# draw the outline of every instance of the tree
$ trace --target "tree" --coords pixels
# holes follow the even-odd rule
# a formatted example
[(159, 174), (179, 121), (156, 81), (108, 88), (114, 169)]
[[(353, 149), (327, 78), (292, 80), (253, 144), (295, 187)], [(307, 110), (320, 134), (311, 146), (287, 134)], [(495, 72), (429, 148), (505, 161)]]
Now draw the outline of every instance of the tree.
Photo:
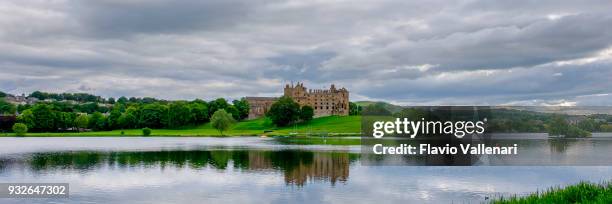
[(138, 127), (139, 123), (140, 111), (137, 107), (130, 107), (126, 109), (125, 113), (123, 113), (119, 120), (121, 120), (121, 127), (124, 128), (134, 128)]
[(213, 113), (212, 117), (211, 118), (211, 125), (220, 132), (221, 135), (223, 135), (223, 131), (225, 131), (229, 129), (234, 122), (234, 119), (233, 119), (231, 114), (227, 113), (224, 109), (220, 109)]
[(29, 104), (23, 104), (25, 105), (19, 104), (17, 107), (17, 112), (20, 113), (21, 113), (28, 109), (30, 109), (33, 107)]
[(583, 137), (587, 137), (591, 136), (591, 133), (587, 131), (581, 129), (573, 125), (571, 125), (562, 117), (558, 115), (555, 115), (550, 122), (548, 128), (548, 134), (552, 136), (564, 136), (570, 138)]
[(229, 105), (229, 106), (225, 108), (226, 112), (228, 112), (234, 119), (235, 120), (240, 120), (239, 111), (235, 106), (231, 105)]
[(233, 102), (233, 106), (237, 108), (238, 112), (239, 120), (243, 120), (247, 118), (250, 110), (250, 106), (248, 102), (245, 98), (240, 99), (242, 100), (234, 100)]
[(125, 114), (121, 114), (119, 118), (117, 119), (116, 123), (116, 127), (122, 129), (128, 127), (128, 123), (127, 114), (123, 113)]
[(313, 120), (312, 119), (314, 115), (314, 111), (312, 107), (307, 105), (304, 106), (303, 105), (300, 111), (300, 120), (301, 120), (305, 122), (309, 122), (307, 121)]
[(27, 109), (23, 111), (22, 112), (19, 116), (17, 120), (29, 127), (32, 128), (36, 125), (36, 120), (31, 109)]
[(168, 127), (174, 128), (184, 126), (189, 124), (192, 120), (193, 116), (189, 107), (186, 102), (178, 101), (180, 102), (175, 102), (170, 104), (169, 106), (168, 117)]
[(209, 110), (211, 114), (211, 115), (218, 110), (222, 109), (226, 109), (229, 105), (225, 98), (219, 98), (214, 100), (209, 103)]
[(208, 108), (206, 103), (197, 102), (193, 101), (189, 106), (191, 110), (192, 116), (192, 122), (195, 124), (206, 122), (209, 120)]
[(118, 120), (121, 116), (122, 115), (120, 110), (118, 106), (115, 106), (107, 118), (107, 125), (109, 129), (114, 129), (119, 128)]
[(124, 104), (128, 102), (128, 100), (125, 96), (121, 96), (121, 97), (117, 99), (117, 103), (119, 103)]
[(79, 102), (102, 102), (102, 98), (100, 97), (85, 93), (49, 93), (37, 91), (35, 91), (29, 95), (29, 97), (38, 98), (36, 99), (42, 100), (51, 99), (59, 101), (64, 100), (73, 100)]
[(362, 110), (362, 107), (355, 103), (351, 102), (349, 102), (349, 115), (360, 115)]
[(16, 110), (16, 106), (8, 102), (7, 102), (2, 98), (0, 98), (0, 114), (14, 114)]
[(75, 127), (75, 122), (76, 114), (72, 112), (59, 112), (56, 114), (57, 118), (56, 117), (57, 124), (56, 122), (57, 127), (63, 130), (67, 130), (67, 129)]
[(567, 131), (565, 135), (566, 137), (575, 138), (589, 137), (591, 136), (591, 132), (586, 131), (575, 126), (570, 126)]
[(66, 102), (65, 102), (54, 101), (50, 103), (52, 110), (62, 112), (74, 112), (74, 105)]
[(158, 100), (154, 98), (149, 97), (145, 97), (141, 99), (142, 103), (148, 104), (157, 102)]
[(111, 104), (115, 104), (116, 101), (115, 100), (113, 97), (109, 97), (111, 98), (108, 98), (108, 103)]
[(600, 124), (597, 123), (594, 119), (588, 118), (579, 122), (578, 122), (577, 126), (581, 129), (591, 132), (596, 131), (599, 129)]
[(167, 121), (168, 112), (168, 108), (165, 106), (158, 103), (154, 103), (152, 104), (148, 104), (143, 107), (140, 112), (139, 125), (142, 127), (158, 128), (162, 128), (163, 126)]
[(87, 103), (80, 105), (78, 109), (82, 112), (89, 114), (91, 114), (97, 111), (99, 106), (98, 105), (98, 104), (94, 102), (91, 102)]
[(88, 127), (89, 123), (89, 117), (85, 114), (80, 114), (80, 115), (76, 117), (75, 122), (74, 122), (78, 130), (79, 129), (84, 129)]
[(48, 94), (43, 92), (37, 91), (32, 92), (29, 96), (30, 97), (36, 98), (40, 100), (44, 100), (47, 99)]
[(103, 106), (97, 105), (96, 110), (98, 112), (104, 113), (108, 113), (110, 110), (107, 106)]
[(569, 125), (565, 120), (564, 118), (558, 115), (555, 115), (549, 123), (548, 126), (548, 131), (549, 135), (554, 136), (562, 135), (566, 132)]
[(299, 117), (300, 108), (298, 103), (294, 102), (292, 98), (286, 96), (282, 96), (279, 100), (272, 104), (269, 110), (266, 114), (272, 121), (275, 125), (280, 126), (285, 126), (295, 122)]
[(7, 94), (1, 91), (0, 92), (0, 98), (8, 96), (7, 95)]
[(89, 123), (88, 127), (94, 130), (104, 130), (106, 127), (106, 117), (99, 112), (94, 112), (89, 119)]
[(27, 125), (22, 123), (15, 123), (12, 127), (13, 132), (18, 136), (25, 136), (26, 132), (27, 134), (28, 129)]
[(54, 131), (58, 129), (55, 126), (55, 112), (53, 111), (52, 110), (50, 106), (45, 104), (37, 104), (31, 109), (32, 111), (33, 116), (34, 120), (34, 126), (31, 128), (41, 131)]

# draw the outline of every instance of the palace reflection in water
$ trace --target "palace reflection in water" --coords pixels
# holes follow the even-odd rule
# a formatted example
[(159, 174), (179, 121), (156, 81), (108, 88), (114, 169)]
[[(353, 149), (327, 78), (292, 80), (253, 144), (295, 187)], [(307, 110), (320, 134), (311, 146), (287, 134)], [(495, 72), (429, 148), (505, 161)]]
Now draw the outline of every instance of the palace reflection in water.
[(219, 170), (226, 170), (230, 165), (235, 169), (254, 172), (263, 171), (277, 171), (282, 173), (286, 184), (302, 186), (309, 181), (323, 181), (334, 185), (338, 182), (346, 182), (349, 176), (349, 165), (359, 158), (357, 154), (344, 152), (316, 152), (296, 150), (269, 151), (247, 150), (195, 150), (179, 151), (145, 151), (123, 152), (101, 152), (87, 151), (67, 152), (37, 153), (26, 155), (24, 159), (11, 159), (1, 158), (0, 163), (0, 171), (8, 166), (21, 166), (31, 170), (35, 173), (43, 173), (54, 170), (69, 171), (77, 171), (85, 173), (104, 167), (113, 168), (132, 168), (139, 167), (150, 168), (158, 166), (163, 169), (168, 167), (175, 168), (190, 168), (196, 170), (206, 168), (211, 168)]

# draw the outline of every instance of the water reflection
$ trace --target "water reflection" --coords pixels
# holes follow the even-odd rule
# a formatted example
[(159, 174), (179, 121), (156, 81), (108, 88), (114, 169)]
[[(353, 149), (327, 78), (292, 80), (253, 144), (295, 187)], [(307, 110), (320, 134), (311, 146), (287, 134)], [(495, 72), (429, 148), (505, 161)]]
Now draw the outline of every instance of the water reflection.
[[(372, 154), (372, 144), (362, 145), (361, 163), (365, 165), (400, 165), (423, 166), (539, 166), (607, 166), (611, 165), (610, 155), (612, 155), (612, 137), (600, 137), (598, 138), (577, 138), (573, 139), (569, 138), (539, 139), (507, 139), (507, 138), (491, 140), (486, 142), (474, 142), (469, 144), (475, 147), (481, 144), (487, 147), (509, 147), (516, 145), (517, 149), (515, 154), (463, 154), (459, 145), (450, 145), (458, 148), (458, 154), (418, 154), (418, 149), (416, 155), (402, 154)], [(416, 146), (423, 144), (431, 144), (432, 146), (443, 147), (449, 144), (432, 142), (428, 140), (419, 141), (411, 140), (391, 140), (383, 142), (386, 147), (397, 147), (401, 144)]]
[(551, 152), (559, 153), (563, 153), (567, 151), (570, 145), (577, 142), (576, 140), (558, 139), (552, 139), (548, 141), (550, 148)]
[(318, 181), (329, 182), (332, 186), (339, 182), (346, 182), (349, 176), (349, 167), (351, 163), (358, 159), (358, 154), (343, 152), (317, 152), (298, 150), (283, 150), (279, 151), (257, 150), (191, 150), (185, 151), (178, 150), (174, 151), (143, 151), (121, 152), (104, 152), (86, 151), (66, 152), (36, 153), (27, 155), (25, 159), (0, 159), (0, 172), (8, 166), (24, 166), (36, 174), (42, 174), (49, 171), (77, 171), (81, 173), (85, 173), (101, 168), (120, 169), (140, 167), (151, 168), (159, 166), (163, 169), (168, 167), (177, 169), (186, 168), (197, 170), (208, 168), (220, 170), (225, 170), (230, 166), (236, 169), (247, 171), (274, 171), (281, 172), (287, 185), (303, 186), (309, 181)]
[[(0, 138), (0, 182), (68, 182), (71, 186), (69, 199), (42, 199), (38, 200), (0, 199), (0, 203), (288, 203), (480, 203), (497, 196), (523, 195), (554, 186), (570, 185), (582, 181), (600, 182), (612, 179), (612, 167), (532, 166), (480, 166), (458, 167), (404, 166), (365, 166), (360, 163), (359, 147), (274, 144), (268, 139), (256, 138)], [(592, 141), (605, 139), (592, 138), (558, 143), (550, 142), (522, 141), (521, 146), (536, 158), (554, 151), (558, 157), (571, 159), (572, 155), (585, 151), (599, 153), (591, 155), (594, 159), (609, 158), (610, 143)]]

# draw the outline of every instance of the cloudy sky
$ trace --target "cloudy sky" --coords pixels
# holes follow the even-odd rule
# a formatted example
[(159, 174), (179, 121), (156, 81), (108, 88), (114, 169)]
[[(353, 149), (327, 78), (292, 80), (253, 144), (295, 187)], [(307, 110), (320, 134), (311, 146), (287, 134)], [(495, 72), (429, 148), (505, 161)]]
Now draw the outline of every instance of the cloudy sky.
[(149, 96), (167, 99), (182, 99), (254, 96), (276, 96), (281, 94), (283, 85), (292, 81), (302, 81), (310, 88), (324, 88), (333, 83), (351, 90), (351, 100), (382, 100), (396, 103), (432, 105), (439, 104), (517, 104), (612, 105), (612, 1), (457, 1), (451, 5), (448, 1), (404, 1), (316, 0), (312, 1), (250, 0), (100, 0), (92, 1), (70, 0), (0, 0), (0, 91), (17, 94), (40, 90), (51, 92), (87, 92), (105, 96)]

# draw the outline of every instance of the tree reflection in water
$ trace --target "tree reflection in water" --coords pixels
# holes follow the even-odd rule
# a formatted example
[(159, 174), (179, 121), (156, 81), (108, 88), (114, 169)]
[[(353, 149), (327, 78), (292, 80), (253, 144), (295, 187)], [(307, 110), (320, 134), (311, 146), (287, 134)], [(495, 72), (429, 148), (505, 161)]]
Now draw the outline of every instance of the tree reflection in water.
[[(42, 153), (36, 153), (29, 155), (24, 164), (36, 173), (43, 173), (54, 169), (73, 170), (85, 173), (104, 167), (113, 168), (129, 168), (140, 167), (151, 168), (159, 166), (163, 169), (168, 167), (177, 168), (183, 168), (187, 167), (196, 170), (207, 168), (212, 168), (225, 171), (230, 165), (235, 169), (254, 172), (261, 171), (269, 172), (274, 171), (282, 172), (286, 185), (293, 185), (302, 186), (308, 182), (319, 181), (329, 182), (334, 185), (338, 182), (346, 182), (349, 176), (349, 165), (358, 159), (359, 154), (344, 152), (316, 152), (300, 150), (285, 150), (279, 151), (257, 150), (178, 150), (176, 151), (145, 151), (123, 152), (95, 152), (89, 151)], [(2, 167), (9, 165), (19, 165), (13, 160), (0, 159), (0, 163)]]
[(568, 147), (569, 147), (574, 143), (578, 142), (577, 140), (567, 139), (550, 139), (548, 141), (551, 151), (552, 152), (559, 153), (563, 153), (567, 151)]

